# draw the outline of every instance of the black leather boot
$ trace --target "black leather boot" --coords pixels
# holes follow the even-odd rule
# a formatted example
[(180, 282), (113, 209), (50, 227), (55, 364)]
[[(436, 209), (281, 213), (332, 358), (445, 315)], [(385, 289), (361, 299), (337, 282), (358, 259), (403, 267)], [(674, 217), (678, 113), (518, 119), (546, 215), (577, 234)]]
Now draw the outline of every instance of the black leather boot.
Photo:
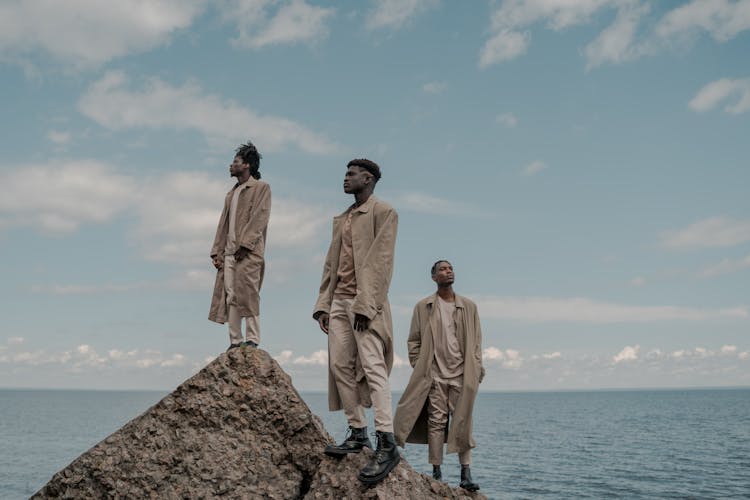
[(440, 480), (442, 479), (441, 465), (433, 465), (433, 470), (432, 475), (433, 479)]
[(368, 485), (373, 485), (383, 480), (400, 461), (400, 455), (398, 451), (394, 436), (392, 432), (386, 432), (376, 431), (377, 441), (377, 448), (369, 463), (361, 470), (358, 476), (359, 480)]
[(461, 465), (461, 480), (459, 486), (464, 489), (468, 491), (476, 491), (480, 489), (479, 485), (473, 482), (471, 477), (470, 466), (468, 465)]
[(327, 445), (324, 452), (327, 455), (335, 457), (340, 457), (352, 453), (359, 453), (364, 446), (372, 449), (372, 445), (367, 435), (367, 427), (359, 428), (354, 428), (350, 426), (347, 437), (345, 439), (340, 445)]

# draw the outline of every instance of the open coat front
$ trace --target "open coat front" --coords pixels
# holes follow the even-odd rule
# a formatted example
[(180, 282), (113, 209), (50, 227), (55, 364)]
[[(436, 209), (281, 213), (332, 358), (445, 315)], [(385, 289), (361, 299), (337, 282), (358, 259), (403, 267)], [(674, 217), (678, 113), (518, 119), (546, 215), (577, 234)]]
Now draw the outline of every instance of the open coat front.
[[(370, 195), (367, 201), (358, 207), (350, 208), (353, 212), (351, 224), (353, 252), (357, 291), (352, 307), (354, 313), (361, 314), (370, 319), (369, 329), (375, 332), (383, 341), (385, 359), (389, 375), (393, 364), (393, 337), (391, 313), (387, 295), (393, 271), (393, 263), (398, 221), (397, 212), (388, 204)], [(314, 316), (320, 312), (330, 313), (330, 309), (337, 283), (337, 276), (344, 220), (349, 210), (333, 218), (333, 230), (332, 239), (326, 259), (318, 298), (313, 311)], [(370, 393), (364, 373), (357, 360), (357, 375), (360, 403), (364, 407), (371, 407)], [(329, 365), (329, 407), (331, 411), (344, 409)]]
[[(432, 333), (438, 329), (439, 314), (436, 302), (436, 295), (432, 295), (418, 302), (414, 309), (408, 341), (410, 363), (414, 369), (407, 386), (399, 402), (394, 419), (394, 431), (397, 444), (404, 446), (406, 442), (427, 444), (428, 440), (428, 398), (433, 378), (432, 374), (434, 353)], [(451, 417), (447, 434), (448, 453), (460, 452), (476, 447), (472, 435), (472, 421), (473, 407), (479, 384), (484, 376), (484, 369), (482, 365), (481, 328), (476, 305), (468, 298), (456, 294), (455, 301), (456, 334), (463, 347), (464, 359), (463, 384), (461, 394)]]
[[(259, 316), (259, 293), (263, 280), (265, 264), (264, 256), (266, 233), (271, 207), (271, 193), (269, 185), (262, 181), (251, 178), (243, 186), (235, 185), (226, 195), (223, 211), (220, 218), (210, 256), (224, 261), (224, 251), (227, 243), (229, 226), (229, 212), (233, 194), (236, 189), (241, 189), (238, 200), (236, 211), (235, 229), (237, 246), (247, 248), (250, 252), (248, 256), (236, 264), (234, 289), (236, 306), (242, 317)], [(224, 271), (222, 267), (217, 273), (208, 319), (220, 323), (226, 323), (228, 315), (227, 295), (224, 284)]]

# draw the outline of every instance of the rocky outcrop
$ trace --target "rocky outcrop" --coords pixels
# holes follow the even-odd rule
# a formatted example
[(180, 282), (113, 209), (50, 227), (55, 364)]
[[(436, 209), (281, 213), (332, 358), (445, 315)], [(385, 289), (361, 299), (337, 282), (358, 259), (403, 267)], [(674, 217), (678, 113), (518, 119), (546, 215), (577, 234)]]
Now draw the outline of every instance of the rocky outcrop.
[(33, 498), (209, 498), (223, 496), (227, 498), (484, 498), (445, 485), (416, 472), (403, 460), (383, 482), (369, 489), (355, 478), (371, 452), (338, 460), (324, 456), (321, 451), (332, 439), (317, 416), (313, 415), (293, 386), (290, 378), (266, 352), (260, 349), (238, 348), (223, 354), (151, 408), (96, 445), (54, 476)]

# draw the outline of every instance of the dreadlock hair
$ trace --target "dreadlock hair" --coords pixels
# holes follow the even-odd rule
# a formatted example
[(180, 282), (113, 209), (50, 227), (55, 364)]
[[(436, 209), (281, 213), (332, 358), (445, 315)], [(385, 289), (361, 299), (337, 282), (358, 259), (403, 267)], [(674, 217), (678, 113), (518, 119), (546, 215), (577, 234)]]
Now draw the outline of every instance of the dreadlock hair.
[(447, 263), (452, 266), (452, 264), (448, 261), (444, 259), (442, 259), (437, 261), (432, 265), (431, 270), (431, 276), (435, 276), (437, 269), (439, 265), (440, 264), (444, 262)]
[(246, 163), (250, 165), (250, 175), (256, 179), (260, 179), (261, 175), (259, 171), (260, 161), (262, 157), (255, 146), (250, 140), (246, 144), (242, 144), (235, 150), (236, 156), (238, 156), (242, 159), (243, 163)]
[(374, 178), (376, 184), (381, 177), (381, 173), (379, 165), (373, 161), (368, 159), (362, 158), (360, 159), (353, 159), (347, 164), (347, 168), (353, 166), (357, 166), (367, 170)]

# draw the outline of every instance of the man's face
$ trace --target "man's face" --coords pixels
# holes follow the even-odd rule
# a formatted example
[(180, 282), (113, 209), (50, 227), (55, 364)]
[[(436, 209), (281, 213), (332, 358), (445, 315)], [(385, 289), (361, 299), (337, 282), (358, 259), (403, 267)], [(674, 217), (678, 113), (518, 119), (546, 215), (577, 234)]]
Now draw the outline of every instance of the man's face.
[(372, 175), (364, 168), (357, 166), (350, 166), (347, 170), (343, 184), (344, 192), (348, 194), (356, 194), (361, 192), (372, 180)]
[(452, 265), (448, 262), (443, 261), (438, 264), (434, 274), (432, 277), (433, 281), (435, 281), (438, 286), (443, 286), (452, 285), (454, 282), (454, 273)]
[(229, 168), (230, 176), (235, 177), (239, 177), (243, 171), (250, 168), (249, 164), (243, 162), (242, 158), (238, 156), (235, 156), (232, 163), (231, 163)]

